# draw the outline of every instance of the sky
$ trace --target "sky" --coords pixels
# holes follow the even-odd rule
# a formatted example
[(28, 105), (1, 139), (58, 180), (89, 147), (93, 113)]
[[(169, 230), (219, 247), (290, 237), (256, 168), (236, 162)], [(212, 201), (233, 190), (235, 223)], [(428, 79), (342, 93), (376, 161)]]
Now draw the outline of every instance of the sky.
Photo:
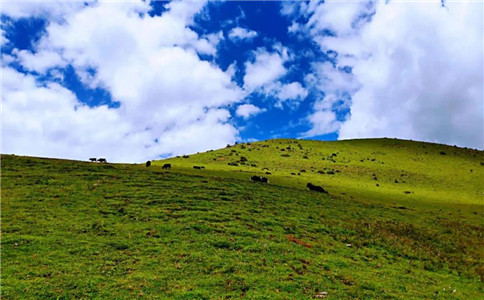
[(48, 1), (16, 1), (4, 0), (1, 7), (2, 153), (85, 160), (90, 157), (104, 157), (113, 162), (137, 162), (222, 148), (229, 144), (277, 138), (295, 138), (327, 140), (388, 137), (449, 144), (484, 149), (484, 96), (483, 3), (479, 1), (285, 1)]

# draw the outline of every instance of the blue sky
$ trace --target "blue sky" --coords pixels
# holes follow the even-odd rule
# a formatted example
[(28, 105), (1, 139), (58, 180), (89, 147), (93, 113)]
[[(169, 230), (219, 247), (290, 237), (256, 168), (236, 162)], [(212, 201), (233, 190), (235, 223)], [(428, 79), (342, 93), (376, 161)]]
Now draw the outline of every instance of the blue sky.
[(71, 3), (55, 2), (5, 3), (2, 12), (2, 152), (42, 156), (81, 159), (92, 156), (104, 156), (113, 161), (137, 161), (220, 148), (229, 143), (285, 137), (333, 140), (350, 138), (395, 137), (483, 148), (482, 65), (482, 3), (447, 4), (442, 7), (439, 1), (417, 4), (409, 2), (365, 1), (341, 4), (335, 1), (317, 2), (238, 1), (218, 2), (191, 1), (157, 2), (135, 1), (122, 3), (88, 1)]

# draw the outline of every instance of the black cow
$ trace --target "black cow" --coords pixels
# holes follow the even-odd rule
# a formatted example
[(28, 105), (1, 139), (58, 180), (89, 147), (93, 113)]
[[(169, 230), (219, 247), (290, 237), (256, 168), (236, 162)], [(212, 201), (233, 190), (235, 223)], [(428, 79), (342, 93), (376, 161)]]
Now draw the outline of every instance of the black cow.
[(97, 161), (100, 163), (107, 163), (107, 160), (104, 158), (99, 158)]
[(94, 162), (98, 161), (97, 160), (96, 158), (89, 158), (89, 161)]
[(199, 169), (200, 171), (201, 167), (199, 166), (193, 166), (194, 169)]
[(162, 169), (170, 169), (171, 168), (171, 164), (164, 164), (162, 167)]
[(151, 165), (151, 161), (147, 161), (146, 163), (146, 167), (150, 167)]
[(307, 186), (310, 190), (324, 193), (328, 194), (328, 193), (323, 187), (314, 185), (310, 183), (308, 183)]
[(267, 183), (269, 182), (267, 177), (257, 176), (253, 176), (252, 175), (251, 180), (260, 182)]

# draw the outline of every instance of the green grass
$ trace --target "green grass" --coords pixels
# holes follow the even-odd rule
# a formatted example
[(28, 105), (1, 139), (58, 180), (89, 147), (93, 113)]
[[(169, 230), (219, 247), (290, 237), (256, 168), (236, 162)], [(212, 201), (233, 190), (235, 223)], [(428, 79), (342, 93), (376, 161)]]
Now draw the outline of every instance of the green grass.
[[(239, 145), (215, 151), (155, 162), (149, 169), (143, 165), (103, 164), (2, 155), (2, 178), (1, 295), (3, 299), (96, 299), (109, 298), (122, 299), (145, 298), (207, 299), (247, 298), (276, 299), (312, 298), (324, 290), (330, 299), (353, 298), (434, 298), (479, 299), (484, 297), (484, 206), (483, 202), (484, 156), (483, 151), (397, 140), (380, 139), (334, 142), (279, 140)], [(331, 195), (312, 192), (304, 188), (307, 182), (322, 185)], [(269, 185), (250, 181), (250, 175), (269, 176)], [(172, 163), (172, 170), (162, 170), (163, 163)], [(204, 165), (205, 169), (195, 170), (192, 165)], [(333, 175), (316, 171), (336, 171)]]

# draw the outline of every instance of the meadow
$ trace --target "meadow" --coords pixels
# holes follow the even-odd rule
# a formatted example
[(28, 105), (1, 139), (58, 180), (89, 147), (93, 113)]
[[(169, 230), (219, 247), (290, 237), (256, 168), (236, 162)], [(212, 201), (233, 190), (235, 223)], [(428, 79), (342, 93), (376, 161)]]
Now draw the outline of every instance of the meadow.
[[(232, 145), (222, 149), (156, 161), (149, 168), (142, 164), (106, 164), (5, 155), (1, 159), (1, 268), (1, 295), (3, 299), (165, 299), (226, 299), (239, 297), (262, 299), (358, 298), (363, 299), (440, 298), (484, 299), (484, 187), (484, 151), (442, 145), (390, 139), (358, 140), (327, 142), (287, 139), (278, 139), (261, 142)], [(330, 194), (316, 193), (305, 188), (308, 182), (323, 186)], [(269, 177), (269, 183), (254, 182), (249, 179), (253, 175)], [(161, 168), (166, 163), (172, 164), (170, 169)]]

